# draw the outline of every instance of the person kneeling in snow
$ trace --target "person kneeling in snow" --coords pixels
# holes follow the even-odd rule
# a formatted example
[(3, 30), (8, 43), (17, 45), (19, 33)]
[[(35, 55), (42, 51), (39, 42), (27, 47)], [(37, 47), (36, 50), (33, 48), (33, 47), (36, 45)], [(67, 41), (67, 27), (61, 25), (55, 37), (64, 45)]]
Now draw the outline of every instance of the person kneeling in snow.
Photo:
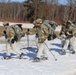
[[(11, 25), (10, 27), (8, 22), (4, 22), (3, 24), (5, 28), (4, 33), (6, 41), (6, 57), (3, 58), (6, 59), (10, 59), (11, 57), (10, 52), (10, 48), (12, 48), (12, 50), (16, 52), (19, 56), (20, 60), (22, 58), (24, 54), (23, 53), (19, 51), (17, 44), (17, 40), (18, 41), (20, 37), (18, 39), (16, 32), (14, 28), (16, 26), (20, 28), (22, 31), (20, 23), (19, 25)], [(17, 29), (16, 28), (16, 30), (17, 30)]]

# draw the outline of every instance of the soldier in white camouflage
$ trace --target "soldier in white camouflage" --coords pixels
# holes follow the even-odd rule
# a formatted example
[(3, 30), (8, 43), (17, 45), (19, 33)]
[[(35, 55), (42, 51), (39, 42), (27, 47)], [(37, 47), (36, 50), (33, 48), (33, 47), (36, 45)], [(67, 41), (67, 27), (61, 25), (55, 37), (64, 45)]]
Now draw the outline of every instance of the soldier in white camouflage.
[(72, 46), (72, 49), (69, 51), (73, 54), (75, 54), (75, 51), (76, 47), (75, 49), (76, 43), (75, 44), (76, 40), (76, 37), (75, 39), (76, 35), (75, 36), (76, 32), (76, 27), (75, 29), (74, 25), (71, 24), (70, 21), (67, 21), (66, 25), (64, 25), (62, 26), (61, 35), (65, 35), (64, 40), (65, 38), (65, 42), (62, 48), (62, 50), (61, 54), (64, 55), (66, 54), (66, 50), (67, 50), (69, 45)]
[(47, 52), (45, 48), (45, 43), (44, 43), (46, 40), (48, 36), (48, 30), (47, 26), (43, 25), (42, 23), (42, 19), (38, 19), (33, 22), (34, 26), (33, 29), (30, 30), (29, 28), (29, 33), (25, 33), (28, 35), (31, 35), (36, 34), (36, 38), (38, 38), (38, 51), (36, 56), (37, 57), (33, 59), (36, 61), (40, 61), (42, 53), (43, 55), (43, 59), (46, 60), (48, 59)]
[(22, 58), (23, 54), (20, 50), (19, 52), (19, 49), (17, 45), (18, 38), (15, 36), (15, 32), (13, 28), (9, 26), (9, 24), (6, 20), (3, 24), (5, 28), (4, 32), (6, 43), (6, 57), (3, 58), (7, 59), (11, 59), (11, 56), (10, 51), (12, 47), (12, 50), (16, 52), (19, 56), (20, 60)]

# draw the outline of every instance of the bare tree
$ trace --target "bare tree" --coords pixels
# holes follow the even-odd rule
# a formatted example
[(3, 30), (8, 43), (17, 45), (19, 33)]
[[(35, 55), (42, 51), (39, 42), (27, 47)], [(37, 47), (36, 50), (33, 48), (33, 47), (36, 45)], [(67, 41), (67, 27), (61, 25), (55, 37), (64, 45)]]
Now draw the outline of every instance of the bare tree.
[(68, 2), (68, 19), (72, 19), (74, 7), (74, 4), (75, 0), (67, 0)]

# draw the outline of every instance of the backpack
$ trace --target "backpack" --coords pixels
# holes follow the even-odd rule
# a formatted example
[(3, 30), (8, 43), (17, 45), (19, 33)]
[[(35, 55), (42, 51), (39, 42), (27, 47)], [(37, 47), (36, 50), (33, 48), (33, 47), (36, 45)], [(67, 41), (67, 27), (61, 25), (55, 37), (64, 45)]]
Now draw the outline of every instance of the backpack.
[(49, 35), (48, 36), (48, 40), (50, 40), (56, 38), (55, 34), (54, 36), (54, 31), (57, 25), (56, 22), (47, 20), (44, 20), (43, 23), (45, 25), (48, 27), (48, 31)]
[(55, 21), (49, 21), (49, 23), (54, 30), (55, 30), (58, 25)]
[(16, 25), (12, 25), (7, 28), (7, 32), (9, 32), (10, 27), (11, 28), (14, 30), (15, 34), (15, 36), (16, 36), (18, 40), (22, 39), (20, 38), (24, 36), (24, 34), (22, 30), (24, 30), (22, 28), (22, 24), (14, 24)]

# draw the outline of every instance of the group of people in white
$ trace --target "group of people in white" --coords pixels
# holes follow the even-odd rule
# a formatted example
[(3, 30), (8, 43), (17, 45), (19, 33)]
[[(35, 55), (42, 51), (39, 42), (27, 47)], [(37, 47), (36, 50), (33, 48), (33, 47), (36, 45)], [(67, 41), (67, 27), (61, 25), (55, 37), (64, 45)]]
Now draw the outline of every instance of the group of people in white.
[[(47, 38), (49, 42), (51, 40), (52, 40), (56, 38), (57, 38), (56, 34), (54, 32), (56, 28), (58, 25), (56, 22), (47, 20), (43, 20), (39, 18), (33, 21), (34, 27), (30, 29), (26, 28), (26, 30), (27, 31), (23, 32), (23, 29), (21, 24), (17, 24), (9, 26), (9, 22), (4, 22), (3, 24), (5, 28), (4, 33), (4, 34), (6, 41), (6, 57), (5, 55), (4, 59), (11, 59), (10, 48), (11, 46), (13, 51), (14, 50), (19, 56), (19, 59), (22, 59), (24, 55), (24, 53), (19, 50), (16, 43), (22, 38), (20, 37), (24, 37), (26, 33), (26, 35), (31, 35), (35, 34), (36, 39), (35, 40), (37, 41), (38, 45), (36, 54), (36, 58), (34, 58), (34, 61), (39, 61), (41, 60), (41, 56), (43, 53), (43, 55), (42, 59), (44, 60), (48, 60), (48, 57), (47, 52), (45, 48), (45, 42)], [(71, 46), (70, 52), (72, 53), (70, 54), (75, 54), (76, 48), (76, 23), (72, 21), (68, 20), (67, 22), (62, 24), (61, 30), (59, 34), (60, 35), (59, 37), (61, 37), (62, 43), (62, 49), (60, 53), (61, 55), (65, 55), (66, 53), (67, 48), (70, 46)]]

